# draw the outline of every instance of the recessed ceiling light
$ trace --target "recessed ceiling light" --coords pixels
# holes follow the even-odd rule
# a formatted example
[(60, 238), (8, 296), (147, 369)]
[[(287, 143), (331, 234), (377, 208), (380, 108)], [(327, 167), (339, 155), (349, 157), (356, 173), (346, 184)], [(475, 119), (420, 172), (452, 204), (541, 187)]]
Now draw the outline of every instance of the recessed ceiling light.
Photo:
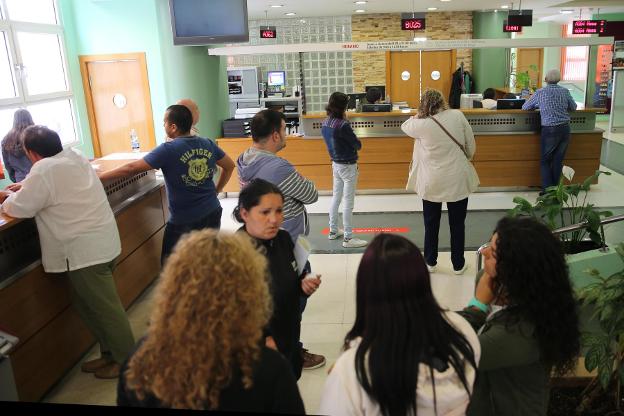
[(496, 9), (494, 9), (494, 13), (497, 13), (499, 11)]
[(559, 11), (561, 12), (559, 13), (564, 14), (572, 14), (574, 11), (570, 9), (563, 9)]
[(438, 9), (437, 7), (428, 7), (427, 10), (430, 11), (434, 11)]
[(427, 37), (414, 37), (413, 40), (415, 42), (422, 42), (427, 41)]
[(449, 2), (452, 0), (439, 0), (442, 2)]
[(359, 1), (355, 1), (354, 4), (358, 5), (362, 5), (367, 3), (367, 1), (361, 0)]
[(287, 16), (294, 16), (297, 14), (293, 12), (289, 12), (284, 14)]
[(508, 9), (509, 7), (509, 5), (502, 5), (501, 8), (504, 9)]
[(279, 8), (283, 7), (283, 5), (279, 5), (275, 4), (277, 5), (272, 5), (269, 7), (274, 8)]
[(358, 9), (354, 11), (357, 13), (364, 13), (367, 11), (363, 9)]

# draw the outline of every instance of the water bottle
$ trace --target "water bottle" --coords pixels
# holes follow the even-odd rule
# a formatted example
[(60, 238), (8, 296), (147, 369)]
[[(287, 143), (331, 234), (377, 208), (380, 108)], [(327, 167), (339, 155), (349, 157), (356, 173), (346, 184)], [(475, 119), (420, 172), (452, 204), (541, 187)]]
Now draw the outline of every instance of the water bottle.
[(131, 129), (130, 135), (131, 143), (131, 148), (132, 152), (140, 152), (140, 143), (137, 135), (135, 129)]

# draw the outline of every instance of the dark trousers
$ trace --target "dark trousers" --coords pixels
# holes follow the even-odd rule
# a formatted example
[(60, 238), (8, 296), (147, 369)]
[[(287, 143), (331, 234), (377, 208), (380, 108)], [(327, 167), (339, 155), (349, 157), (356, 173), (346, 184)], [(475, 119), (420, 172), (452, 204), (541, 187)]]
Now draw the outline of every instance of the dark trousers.
[[(454, 202), (446, 202), (448, 210), (449, 225), (451, 238), (451, 261), (455, 270), (460, 270), (465, 264), (464, 254), (465, 234), (465, 220), (467, 211), (468, 197), (462, 200)], [(424, 254), (425, 261), (431, 266), (437, 265), (438, 249), (438, 242), (442, 203), (434, 202), (423, 200), (423, 212), (425, 231)]]
[(563, 162), (570, 138), (570, 125), (568, 123), (556, 126), (541, 126), (541, 161), (540, 165), (541, 169), (542, 190), (545, 190), (547, 187), (557, 185), (559, 181), (562, 171)]
[(194, 230), (200, 230), (205, 228), (220, 229), (221, 221), (222, 209), (219, 205), (219, 207), (206, 216), (193, 222), (184, 224), (174, 224), (167, 222), (164, 233), (161, 256), (161, 265), (163, 265), (166, 259), (173, 250), (179, 239), (185, 234)]

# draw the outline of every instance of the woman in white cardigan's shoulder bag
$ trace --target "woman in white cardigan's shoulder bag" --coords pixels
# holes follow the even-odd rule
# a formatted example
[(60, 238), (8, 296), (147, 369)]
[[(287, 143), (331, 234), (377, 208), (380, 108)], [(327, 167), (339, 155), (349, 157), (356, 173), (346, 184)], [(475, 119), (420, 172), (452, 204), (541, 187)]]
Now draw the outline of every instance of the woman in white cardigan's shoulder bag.
[(423, 200), (423, 211), (425, 231), (424, 258), (430, 271), (434, 271), (437, 263), (438, 251), (438, 236), (443, 201), (447, 204), (451, 239), (451, 257), (453, 268), (456, 274), (462, 274), (467, 268), (464, 257), (465, 221), (469, 194), (478, 189), (479, 179), (471, 161), (476, 149), (474, 137), (471, 127), (461, 111), (450, 109), (441, 93), (430, 88), (423, 93), (417, 115), (404, 122), (401, 128), (408, 135), (415, 139), (412, 161), (406, 189), (416, 192)]

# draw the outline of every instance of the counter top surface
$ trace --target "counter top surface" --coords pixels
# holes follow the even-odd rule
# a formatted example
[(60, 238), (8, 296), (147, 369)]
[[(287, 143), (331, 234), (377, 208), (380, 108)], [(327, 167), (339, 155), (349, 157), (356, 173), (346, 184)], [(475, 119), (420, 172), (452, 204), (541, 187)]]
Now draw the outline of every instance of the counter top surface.
[[(106, 172), (116, 168), (138, 158), (139, 157), (133, 158), (134, 155), (130, 154), (126, 159), (124, 154), (114, 154), (109, 156), (91, 161), (91, 163), (94, 167), (98, 167), (100, 172)], [(0, 211), (0, 232), (22, 221), (22, 219), (11, 217)]]
[[(416, 110), (403, 111), (397, 110), (398, 111), (386, 112), (347, 112), (347, 119), (361, 117), (376, 117), (409, 116), (417, 114)], [(465, 114), (469, 115), (512, 114), (529, 113), (533, 111), (511, 109), (501, 110), (475, 109), (459, 109)], [(315, 113), (309, 113), (302, 116), (305, 119), (323, 119), (327, 117), (326, 113), (322, 112)], [(583, 109), (578, 109), (573, 112), (602, 113), (606, 110), (603, 108), (587, 108)]]

